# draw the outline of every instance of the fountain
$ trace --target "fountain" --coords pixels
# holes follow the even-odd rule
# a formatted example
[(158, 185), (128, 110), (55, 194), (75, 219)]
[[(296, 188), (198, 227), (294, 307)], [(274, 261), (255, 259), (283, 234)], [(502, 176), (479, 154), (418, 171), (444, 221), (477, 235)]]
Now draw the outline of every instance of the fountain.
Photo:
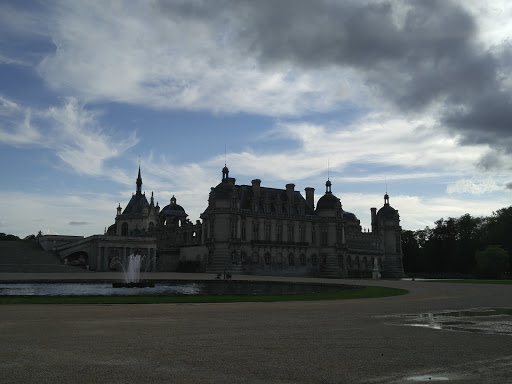
[(140, 280), (141, 272), (141, 268), (145, 260), (145, 256), (132, 254), (128, 256), (128, 262), (126, 267), (117, 257), (114, 264), (118, 264), (122, 267), (124, 275), (124, 282), (115, 282), (111, 284), (115, 288), (119, 288), (123, 287), (132, 288), (136, 287), (141, 288), (150, 287), (154, 287), (155, 285), (153, 282)]

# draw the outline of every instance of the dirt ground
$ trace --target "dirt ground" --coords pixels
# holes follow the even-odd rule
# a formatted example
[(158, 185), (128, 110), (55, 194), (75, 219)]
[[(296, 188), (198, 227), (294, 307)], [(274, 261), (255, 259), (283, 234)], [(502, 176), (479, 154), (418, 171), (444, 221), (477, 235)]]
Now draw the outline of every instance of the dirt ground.
[[(454, 313), (475, 308), (512, 308), (512, 286), (438, 283), (416, 281), (352, 280), (341, 283), (369, 284), (409, 289), (410, 293), (402, 296), (361, 300), (266, 303), (199, 304), (109, 305), (0, 305), (0, 383), (316, 383), (409, 383), (442, 380), (453, 383), (512, 383), (512, 315), (475, 317), (471, 326), (466, 318), (438, 323), (435, 316), (446, 311)], [(415, 314), (420, 321), (416, 324), (406, 314)], [(180, 278), (177, 274), (157, 278)], [(188, 274), (185, 278), (198, 278)], [(9, 278), (2, 275), (0, 281)]]

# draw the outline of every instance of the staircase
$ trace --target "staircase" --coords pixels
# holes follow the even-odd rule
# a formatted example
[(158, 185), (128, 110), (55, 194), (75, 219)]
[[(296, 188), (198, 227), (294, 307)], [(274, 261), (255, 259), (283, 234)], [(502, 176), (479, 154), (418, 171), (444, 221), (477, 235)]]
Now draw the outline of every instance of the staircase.
[(404, 272), (402, 263), (400, 257), (397, 255), (389, 256), (391, 255), (386, 255), (386, 259), (384, 263), (384, 270), (382, 273), (383, 277), (390, 278), (401, 278), (406, 276)]
[(340, 278), (344, 277), (343, 269), (339, 266), (337, 259), (331, 258), (328, 257), (325, 264), (321, 264), (320, 266), (319, 277), (326, 278)]

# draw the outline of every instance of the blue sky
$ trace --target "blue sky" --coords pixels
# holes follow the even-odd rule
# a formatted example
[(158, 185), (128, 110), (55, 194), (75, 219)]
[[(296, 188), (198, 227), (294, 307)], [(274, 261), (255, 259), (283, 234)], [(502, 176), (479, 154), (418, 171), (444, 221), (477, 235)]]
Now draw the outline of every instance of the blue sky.
[(162, 208), (174, 194), (194, 222), (206, 207), (210, 188), (219, 182), (224, 161), (240, 185), (260, 177), (264, 186), (282, 188), (293, 182), (298, 190), (314, 186), (317, 200), (324, 192), (328, 174), (345, 210), (355, 213), (364, 228), (370, 227), (370, 207), (380, 208), (387, 188), (392, 206), (399, 210), (403, 229), (420, 229), (443, 217), (457, 217), (463, 214), (487, 215), (512, 203), (512, 87), (511, 6), (505, 1), (486, 6), (480, 1), (277, 1), (115, 1), (65, 1), (1, 2), (0, 7), (0, 164), (3, 180), (0, 184), (0, 231), (23, 236), (39, 232), (78, 235), (98, 234), (113, 223), (118, 203), (124, 208), (134, 191), (139, 161), (146, 195), (153, 193)]

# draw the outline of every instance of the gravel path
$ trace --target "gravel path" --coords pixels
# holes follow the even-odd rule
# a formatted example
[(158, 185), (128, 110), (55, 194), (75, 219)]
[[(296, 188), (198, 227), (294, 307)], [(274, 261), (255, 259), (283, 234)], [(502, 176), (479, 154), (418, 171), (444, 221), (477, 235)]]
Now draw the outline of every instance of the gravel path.
[[(0, 383), (310, 383), (410, 383), (446, 379), (448, 383), (512, 383), (512, 316), (473, 318), (484, 329), (493, 329), (489, 322), (511, 332), (505, 334), (438, 329), (434, 326), (405, 326), (403, 314), (422, 314), (478, 308), (512, 308), (512, 287), (508, 285), (482, 285), (380, 280), (337, 280), (341, 283), (389, 286), (408, 289), (410, 294), (388, 298), (336, 301), (266, 303), (202, 304), (100, 305), (0, 305)], [(208, 275), (154, 274), (156, 279), (203, 278)], [(116, 278), (116, 274), (83, 273), (86, 278)], [(16, 274), (0, 274), (0, 280), (20, 280)], [(25, 279), (41, 279), (43, 274), (22, 274)], [(289, 278), (294, 281), (324, 281), (320, 279)], [(252, 276), (237, 276), (238, 279), (272, 279)], [(48, 274), (58, 281), (67, 277)], [(425, 314), (426, 325), (430, 318)]]

